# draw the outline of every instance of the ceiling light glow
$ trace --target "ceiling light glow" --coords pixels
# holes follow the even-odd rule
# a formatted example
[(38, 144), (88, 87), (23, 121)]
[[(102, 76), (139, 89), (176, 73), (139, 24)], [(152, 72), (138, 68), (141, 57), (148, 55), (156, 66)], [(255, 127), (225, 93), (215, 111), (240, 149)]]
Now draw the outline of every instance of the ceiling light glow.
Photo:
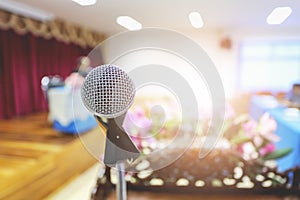
[(30, 6), (20, 2), (8, 0), (0, 0), (0, 9), (2, 9), (16, 14), (35, 19), (39, 21), (49, 21), (53, 19), (55, 17), (53, 13), (48, 12), (44, 10), (43, 10), (33, 7)]
[(88, 6), (96, 4), (97, 0), (71, 0), (74, 2), (82, 6)]
[(189, 18), (191, 25), (195, 28), (202, 28), (204, 24), (201, 16), (198, 12), (192, 12), (189, 14)]
[(128, 16), (119, 16), (116, 21), (117, 21), (118, 24), (129, 30), (140, 30), (142, 27), (141, 23), (140, 23), (134, 19)]
[(273, 24), (280, 24), (284, 22), (289, 16), (292, 12), (292, 9), (289, 7), (278, 7), (276, 8), (271, 12), (267, 18), (267, 23), (272, 25)]

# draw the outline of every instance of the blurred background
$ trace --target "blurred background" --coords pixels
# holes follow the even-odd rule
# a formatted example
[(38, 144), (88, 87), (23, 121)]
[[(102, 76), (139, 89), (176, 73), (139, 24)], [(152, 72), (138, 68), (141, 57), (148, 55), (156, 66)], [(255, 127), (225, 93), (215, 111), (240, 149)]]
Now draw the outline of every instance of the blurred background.
[[(80, 88), (88, 72), (93, 68), (106, 62), (106, 52), (96, 51), (97, 59), (88, 58), (89, 53), (104, 40), (125, 31), (137, 31), (143, 28), (155, 27), (174, 31), (189, 38), (201, 46), (215, 65), (223, 83), (226, 101), (224, 134), (230, 146), (234, 140), (232, 134), (228, 134), (240, 116), (248, 116), (241, 127), (246, 134), (249, 123), (256, 127), (266, 127), (271, 134), (265, 145), (270, 142), (272, 147), (260, 145), (256, 152), (247, 144), (236, 149), (245, 148), (241, 154), (246, 160), (260, 158), (279, 149), (283, 148), (289, 152), (276, 162), (279, 172), (300, 165), (300, 118), (299, 114), (300, 102), (300, 1), (283, 0), (247, 1), (243, 0), (211, 1), (197, 0), (177, 1), (165, 0), (158, 2), (139, 0), (122, 1), (114, 0), (69, 0), (63, 1), (13, 0), (0, 0), (0, 199), (45, 199), (88, 199), (96, 182), (99, 169), (104, 166), (98, 160), (103, 152), (104, 144), (103, 130), (98, 127), (91, 113), (84, 108), (80, 99)], [(136, 124), (124, 124), (141, 150), (146, 154), (157, 148), (163, 148), (166, 139), (172, 139), (181, 121), (180, 103), (174, 94), (162, 87), (157, 86), (138, 88), (136, 101), (128, 112)], [(201, 106), (193, 105), (201, 114), (201, 121), (196, 131), (198, 135), (205, 134), (211, 114), (210, 94), (204, 82), (191, 76), (190, 81), (201, 100)], [(119, 60), (118, 65), (138, 65), (144, 56), (138, 52)], [(183, 73), (189, 67), (172, 57), (165, 57), (178, 72)], [(183, 131), (190, 132), (193, 125), (184, 127)], [(147, 56), (152, 53), (156, 59), (155, 52), (146, 52)], [(264, 131), (253, 128), (253, 132)], [(190, 124), (196, 123), (192, 118)], [(242, 131), (235, 130), (236, 135)]]

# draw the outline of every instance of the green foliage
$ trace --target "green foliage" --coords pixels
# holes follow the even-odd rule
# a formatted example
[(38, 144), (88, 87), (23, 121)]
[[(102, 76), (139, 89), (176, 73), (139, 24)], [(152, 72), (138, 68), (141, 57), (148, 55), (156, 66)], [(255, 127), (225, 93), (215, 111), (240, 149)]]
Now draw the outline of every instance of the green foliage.
[(285, 149), (280, 149), (273, 151), (275, 152), (270, 153), (263, 157), (263, 160), (273, 160), (281, 158), (288, 155), (291, 151), (292, 153), (292, 148), (283, 148)]

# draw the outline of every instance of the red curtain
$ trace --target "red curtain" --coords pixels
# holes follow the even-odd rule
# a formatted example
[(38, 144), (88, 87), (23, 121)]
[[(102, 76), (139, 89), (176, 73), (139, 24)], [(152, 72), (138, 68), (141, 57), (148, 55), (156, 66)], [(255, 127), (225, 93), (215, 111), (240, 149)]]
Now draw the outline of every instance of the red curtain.
[(41, 89), (41, 80), (44, 75), (59, 75), (64, 78), (66, 78), (76, 66), (76, 61), (79, 56), (87, 55), (91, 49), (85, 49), (77, 45), (60, 42), (54, 39), (47, 40), (43, 38), (34, 36), (33, 34), (20, 35), (11, 30), (0, 30), (0, 119), (7, 118), (29, 114), (35, 112), (47, 110), (47, 105)]

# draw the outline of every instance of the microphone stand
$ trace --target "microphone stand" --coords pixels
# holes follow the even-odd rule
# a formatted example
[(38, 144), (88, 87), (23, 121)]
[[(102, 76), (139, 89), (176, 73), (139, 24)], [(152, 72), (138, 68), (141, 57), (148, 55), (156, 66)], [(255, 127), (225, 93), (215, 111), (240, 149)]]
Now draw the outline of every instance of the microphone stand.
[(125, 174), (124, 169), (125, 171), (124, 163), (122, 162), (118, 162), (117, 164), (116, 162), (117, 176), (118, 180), (116, 186), (116, 196), (117, 200), (126, 200), (127, 198), (127, 190), (126, 185)]
[[(125, 173), (125, 164), (126, 160), (133, 160), (139, 158), (140, 152), (128, 135), (123, 129), (123, 128), (117, 125), (124, 121), (125, 114), (114, 119), (108, 119), (106, 124), (101, 118), (102, 117), (95, 116), (100, 126), (105, 128), (107, 130), (106, 137), (104, 163), (109, 166), (115, 166), (117, 171), (117, 175), (116, 194), (117, 200), (126, 200), (127, 196), (126, 186)], [(120, 122), (117, 124), (116, 121)]]

